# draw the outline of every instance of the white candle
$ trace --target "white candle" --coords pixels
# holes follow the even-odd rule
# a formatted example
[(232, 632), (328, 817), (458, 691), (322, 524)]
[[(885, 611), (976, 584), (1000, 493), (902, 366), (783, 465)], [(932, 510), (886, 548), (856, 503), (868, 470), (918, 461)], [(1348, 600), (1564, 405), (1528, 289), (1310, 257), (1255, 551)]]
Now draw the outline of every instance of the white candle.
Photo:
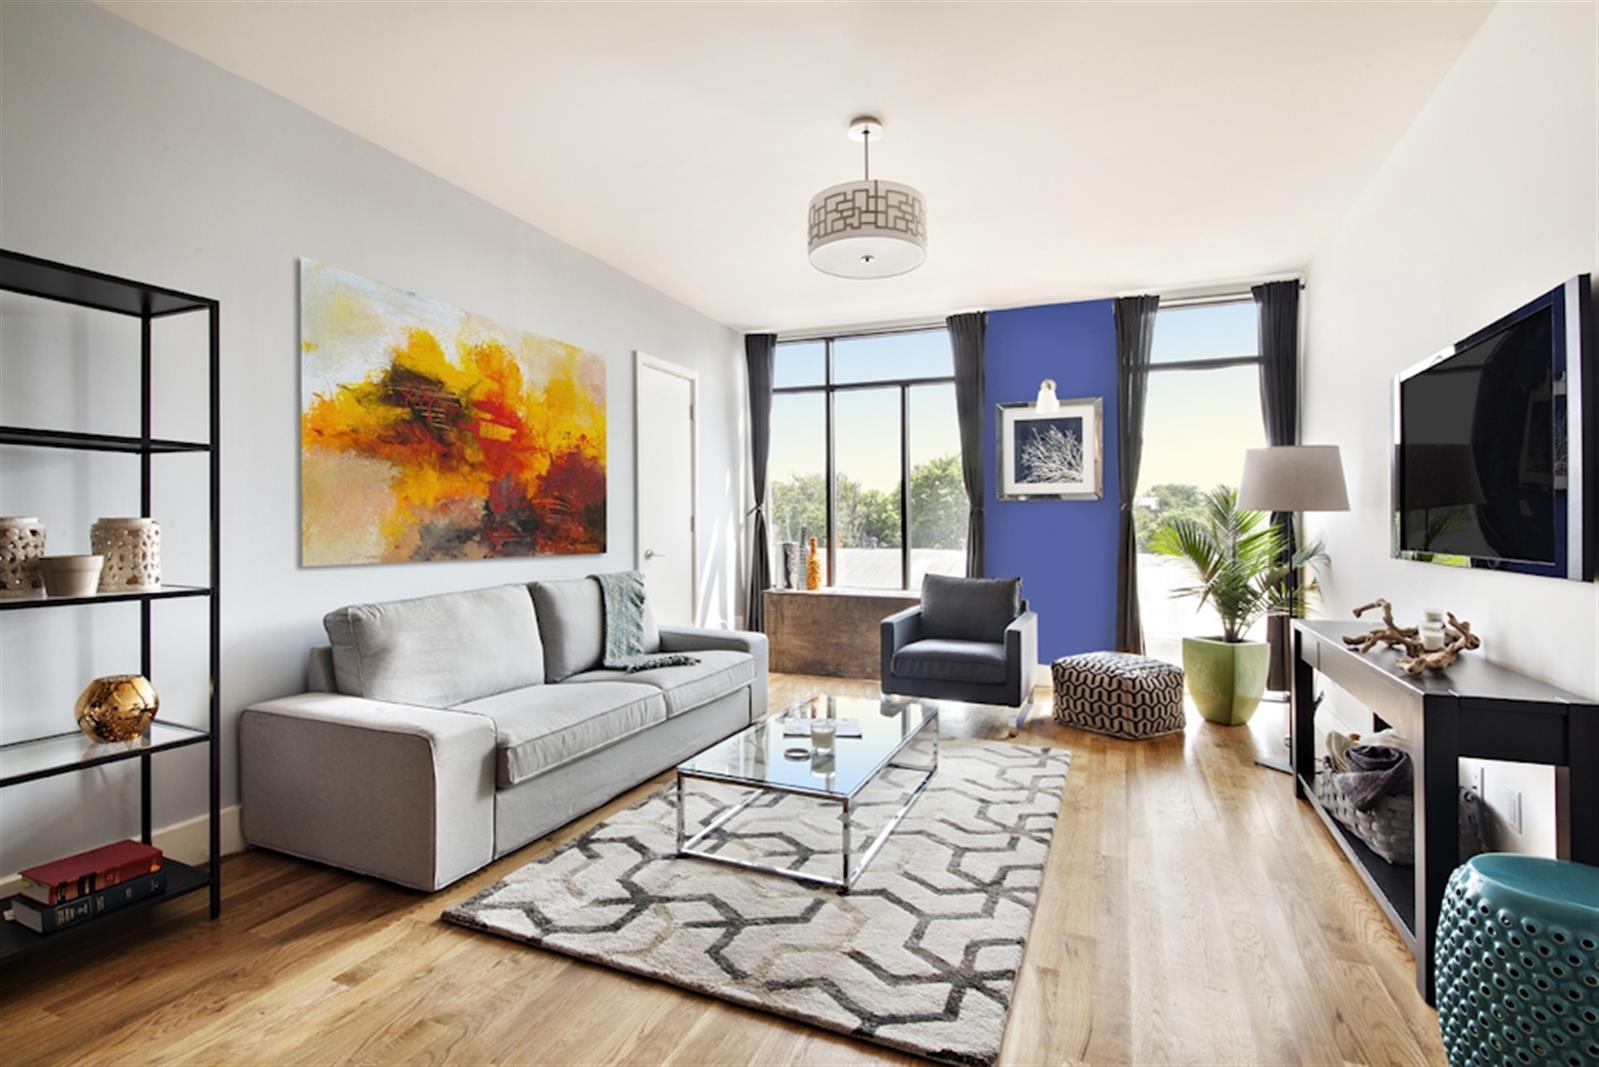
[(811, 735), (815, 749), (819, 751), (828, 751), (833, 749), (837, 726), (836, 719), (817, 719), (811, 723)]

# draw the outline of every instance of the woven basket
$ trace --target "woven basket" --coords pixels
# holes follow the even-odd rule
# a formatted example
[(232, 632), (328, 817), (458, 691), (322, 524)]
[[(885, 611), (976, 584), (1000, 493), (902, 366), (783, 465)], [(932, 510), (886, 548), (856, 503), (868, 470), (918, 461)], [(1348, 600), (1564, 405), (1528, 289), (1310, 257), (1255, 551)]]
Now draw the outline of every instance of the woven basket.
[(1391, 864), (1414, 865), (1414, 802), (1411, 794), (1382, 796), (1370, 811), (1360, 812), (1339, 791), (1334, 781), (1334, 775), (1324, 757), (1315, 775), (1315, 791), (1321, 806), (1341, 824), (1354, 833), (1376, 853)]

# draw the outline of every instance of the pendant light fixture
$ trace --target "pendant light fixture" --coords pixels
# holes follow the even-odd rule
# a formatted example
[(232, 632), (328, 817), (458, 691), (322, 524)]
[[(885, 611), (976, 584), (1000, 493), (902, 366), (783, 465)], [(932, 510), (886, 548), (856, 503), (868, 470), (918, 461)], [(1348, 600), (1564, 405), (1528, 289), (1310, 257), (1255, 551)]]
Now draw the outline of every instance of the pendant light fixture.
[(849, 136), (863, 144), (864, 179), (832, 186), (815, 195), (809, 207), (808, 244), (810, 262), (821, 272), (845, 278), (882, 278), (906, 273), (920, 266), (926, 259), (926, 206), (922, 194), (911, 186), (871, 178), (870, 153), (872, 144), (881, 140), (884, 125), (874, 117), (862, 116), (849, 123)]

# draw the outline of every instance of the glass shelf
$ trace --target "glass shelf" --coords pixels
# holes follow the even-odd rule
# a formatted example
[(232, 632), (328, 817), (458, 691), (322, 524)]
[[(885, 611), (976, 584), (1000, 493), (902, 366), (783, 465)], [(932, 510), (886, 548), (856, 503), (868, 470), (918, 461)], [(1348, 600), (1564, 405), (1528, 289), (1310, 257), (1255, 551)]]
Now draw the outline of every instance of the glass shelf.
[(0, 252), (0, 289), (121, 314), (156, 317), (211, 308), (215, 302), (202, 297), (10, 251)]
[[(16, 445), (26, 447), (132, 454), (139, 454), (145, 451), (145, 442), (139, 437), (33, 428), (7, 425), (0, 427), (0, 444)], [(153, 438), (148, 442), (148, 450), (153, 454), (178, 453), (203, 453), (211, 451), (210, 443)]]
[(123, 602), (205, 596), (211, 591), (207, 588), (199, 586), (165, 585), (158, 589), (135, 592), (104, 592), (81, 597), (59, 596), (28, 596), (0, 598), (0, 611), (61, 606), (71, 606), (110, 602)]
[(152, 723), (143, 736), (130, 742), (97, 743), (78, 730), (31, 740), (0, 745), (0, 787), (7, 786), (137, 757), (155, 752), (204, 743), (210, 737), (206, 731), (172, 723), (157, 721)]

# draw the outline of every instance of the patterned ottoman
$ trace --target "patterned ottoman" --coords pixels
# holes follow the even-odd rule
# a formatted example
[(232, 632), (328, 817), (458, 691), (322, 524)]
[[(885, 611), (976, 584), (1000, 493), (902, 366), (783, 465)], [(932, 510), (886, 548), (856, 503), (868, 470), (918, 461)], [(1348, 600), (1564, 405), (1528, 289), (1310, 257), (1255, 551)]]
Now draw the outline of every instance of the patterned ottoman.
[(1184, 730), (1185, 723), (1182, 668), (1162, 661), (1131, 654), (1111, 652), (1096, 652), (1059, 658), (1052, 665), (1054, 697), (1054, 719), (1059, 723), (1127, 739), (1141, 739)]

